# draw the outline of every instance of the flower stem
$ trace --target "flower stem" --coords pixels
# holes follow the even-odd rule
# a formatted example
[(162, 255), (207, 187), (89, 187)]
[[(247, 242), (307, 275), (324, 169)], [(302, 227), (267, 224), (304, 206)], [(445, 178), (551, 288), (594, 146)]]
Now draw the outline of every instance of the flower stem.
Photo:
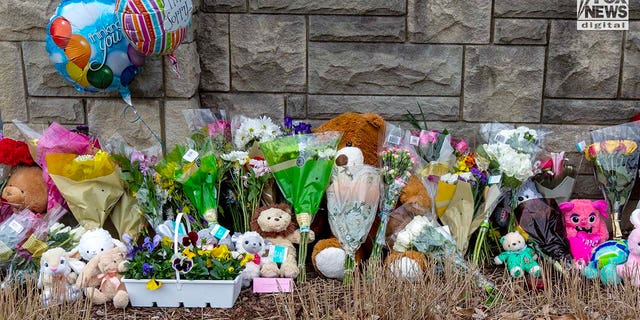
[(355, 261), (351, 255), (349, 254), (345, 254), (345, 258), (343, 284), (348, 286), (351, 282), (351, 280), (355, 265)]
[(306, 282), (306, 261), (308, 242), (308, 237), (309, 231), (300, 231), (300, 240), (298, 256), (298, 263), (299, 273), (297, 279), (298, 282)]

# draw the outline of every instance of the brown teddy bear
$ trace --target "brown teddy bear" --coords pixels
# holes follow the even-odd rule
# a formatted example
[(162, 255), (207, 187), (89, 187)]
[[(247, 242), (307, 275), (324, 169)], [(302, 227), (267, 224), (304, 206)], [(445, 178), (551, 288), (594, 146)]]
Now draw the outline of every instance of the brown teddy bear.
[[(300, 234), (290, 207), (284, 204), (277, 204), (258, 208), (252, 217), (251, 226), (252, 230), (257, 232), (267, 241), (272, 245), (286, 247), (287, 253), (283, 263), (279, 268), (276, 262), (267, 259), (261, 264), (260, 275), (267, 278), (281, 277), (290, 278), (296, 278), (299, 272), (296, 257), (296, 250), (293, 244), (299, 242), (300, 238)], [(309, 242), (314, 241), (315, 236), (313, 231), (309, 231)]]
[[(314, 132), (338, 131), (343, 133), (338, 149), (342, 149), (347, 145), (359, 148), (364, 156), (364, 163), (378, 167), (378, 154), (383, 146), (386, 126), (383, 117), (373, 113), (345, 113), (337, 117), (327, 121), (315, 129)], [(340, 250), (339, 242), (335, 239), (319, 240), (314, 247), (312, 255), (312, 262), (315, 269), (324, 275), (323, 271), (318, 269), (318, 263), (327, 265), (330, 269), (334, 269), (336, 257)], [(421, 181), (412, 176), (409, 182), (400, 195), (400, 203), (407, 204), (414, 204), (424, 208), (429, 208), (431, 204), (428, 194)], [(326, 217), (320, 214), (312, 226), (316, 233), (329, 229)], [(372, 247), (372, 242), (368, 241), (362, 246), (360, 256), (368, 257)], [(378, 218), (372, 227), (369, 239), (373, 239), (378, 226)], [(333, 254), (323, 253), (324, 249), (329, 249)], [(331, 272), (330, 277), (336, 277), (332, 274), (342, 274)], [(319, 256), (321, 261), (317, 260)]]
[(81, 289), (84, 289), (85, 296), (88, 297), (92, 304), (104, 304), (109, 301), (113, 301), (115, 308), (125, 308), (129, 303), (129, 296), (124, 285), (121, 281), (122, 276), (120, 273), (126, 271), (126, 256), (127, 252), (125, 248), (115, 247), (94, 256), (82, 270), (76, 281), (76, 286)]
[(13, 207), (15, 212), (28, 209), (35, 213), (45, 213), (47, 209), (48, 191), (47, 187), (43, 179), (42, 169), (36, 165), (32, 158), (27, 145), (23, 141), (18, 141), (8, 138), (2, 138), (0, 141), (0, 163), (5, 165), (11, 167), (10, 175), (2, 191), (2, 198)]

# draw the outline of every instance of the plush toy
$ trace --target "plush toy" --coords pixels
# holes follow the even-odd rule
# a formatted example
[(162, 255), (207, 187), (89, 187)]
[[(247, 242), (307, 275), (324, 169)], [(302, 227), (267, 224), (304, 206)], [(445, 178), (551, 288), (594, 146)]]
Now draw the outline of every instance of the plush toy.
[[(375, 113), (344, 113), (324, 123), (315, 129), (314, 132), (338, 131), (343, 133), (338, 149), (349, 146), (361, 149), (364, 163), (373, 166), (379, 166), (378, 155), (383, 143), (386, 125), (384, 119)], [(344, 261), (344, 253), (338, 241), (332, 240), (327, 242), (320, 240), (314, 247), (312, 258), (313, 267), (326, 277), (334, 278), (344, 273), (339, 261)], [(422, 183), (419, 179), (412, 177), (400, 196), (400, 203), (415, 204), (423, 208), (430, 208), (430, 199)], [(331, 236), (322, 232), (329, 229), (326, 217), (319, 214), (311, 227), (314, 231), (325, 238)], [(371, 241), (367, 241), (361, 248), (361, 255), (367, 257), (373, 245)], [(372, 227), (369, 239), (374, 239), (377, 228), (377, 220)], [(342, 164), (344, 160), (338, 155), (336, 164)], [(351, 151), (347, 151), (344, 155), (348, 158)], [(323, 270), (327, 270), (325, 275)]]
[[(283, 204), (278, 204), (257, 208), (251, 220), (251, 228), (259, 234), (273, 245), (283, 247), (287, 249), (287, 253), (279, 268), (277, 263), (271, 260), (263, 262), (260, 269), (260, 273), (261, 277), (273, 278), (278, 277), (293, 278), (297, 277), (299, 270), (296, 258), (296, 250), (292, 243), (299, 243), (300, 237), (291, 208)], [(315, 235), (312, 230), (309, 233), (309, 242), (314, 241)]]
[(589, 279), (600, 279), (603, 284), (608, 285), (614, 285), (620, 283), (622, 280), (618, 274), (617, 270), (617, 266), (625, 263), (629, 256), (629, 250), (627, 242), (623, 240), (610, 240), (605, 242), (594, 248), (589, 264), (582, 269), (582, 274)]
[(45, 213), (47, 209), (48, 193), (48, 189), (43, 178), (42, 169), (35, 164), (26, 143), (7, 138), (0, 138), (0, 163), (8, 166), (12, 168), (9, 173), (10, 175), (2, 191), (2, 198), (7, 202), (11, 204), (15, 212), (21, 211), (26, 208), (35, 213)]
[(427, 268), (427, 261), (425, 255), (420, 252), (412, 250), (408, 250), (404, 252), (393, 251), (386, 257), (384, 263), (387, 267), (391, 275), (399, 279), (405, 279), (414, 282), (422, 277)]
[(40, 268), (37, 286), (42, 289), (42, 300), (44, 305), (48, 306), (53, 303), (56, 304), (62, 303), (65, 301), (76, 301), (79, 292), (75, 286), (75, 282), (77, 278), (77, 274), (72, 269), (69, 262), (75, 258), (61, 248), (54, 248), (48, 250), (43, 253), (40, 259)]
[(99, 228), (87, 231), (81, 236), (77, 249), (81, 257), (87, 262), (89, 261), (98, 254), (106, 251), (117, 246), (125, 249), (125, 245), (120, 241), (111, 237), (110, 233), (104, 229)]
[(634, 225), (634, 229), (630, 234), (627, 241), (629, 253), (627, 261), (623, 264), (617, 266), (617, 271), (618, 275), (635, 287), (640, 287), (640, 209), (635, 209), (632, 213), (630, 219), (631, 223)]
[(606, 201), (602, 200), (593, 201), (584, 199), (576, 199), (568, 202), (561, 203), (559, 207), (564, 217), (567, 238), (569, 241), (570, 250), (576, 264), (580, 269), (589, 263), (593, 249), (603, 242), (608, 240), (609, 234), (606, 224), (599, 216), (607, 217), (607, 205)]
[(92, 258), (80, 274), (76, 282), (77, 287), (84, 290), (85, 295), (90, 300), (92, 304), (104, 304), (109, 301), (113, 301), (115, 308), (125, 308), (129, 302), (129, 296), (121, 279), (120, 273), (126, 271), (126, 258), (127, 250), (120, 247), (115, 247), (100, 253)]
[(235, 246), (234, 257), (236, 257), (240, 254), (247, 253), (254, 255), (254, 259), (245, 264), (245, 268), (242, 272), (242, 281), (244, 287), (248, 287), (251, 283), (253, 279), (260, 276), (261, 263), (265, 260), (264, 257), (270, 244), (270, 242), (264, 240), (258, 232), (252, 231), (242, 233), (236, 233), (232, 236), (232, 240)]
[(523, 276), (525, 272), (537, 278), (541, 273), (541, 269), (536, 260), (537, 258), (532, 249), (528, 247), (522, 235), (517, 232), (510, 232), (502, 237), (500, 241), (505, 251), (494, 258), (494, 263), (499, 265), (505, 263), (512, 277), (517, 278)]

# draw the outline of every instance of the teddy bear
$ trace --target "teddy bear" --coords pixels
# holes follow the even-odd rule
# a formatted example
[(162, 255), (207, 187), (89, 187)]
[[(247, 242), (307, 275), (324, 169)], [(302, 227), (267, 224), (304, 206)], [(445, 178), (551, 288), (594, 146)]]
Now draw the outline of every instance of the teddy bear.
[[(337, 149), (341, 149), (348, 146), (359, 148), (362, 152), (364, 164), (379, 166), (378, 155), (383, 143), (386, 127), (386, 123), (382, 117), (373, 113), (344, 113), (322, 124), (312, 131), (316, 132), (339, 131), (343, 133)], [(312, 224), (312, 228), (322, 239), (315, 244), (312, 255), (313, 267), (326, 277), (335, 278), (345, 271), (339, 267), (339, 261), (344, 261), (344, 252), (336, 239), (324, 239), (332, 236), (326, 232), (322, 232), (329, 230), (326, 213), (321, 210)], [(417, 178), (412, 176), (407, 185), (402, 191), (400, 197), (400, 203), (414, 204), (424, 208), (430, 208), (431, 204), (428, 194), (421, 181)], [(368, 240), (363, 244), (360, 255), (367, 257), (373, 246), (372, 240), (375, 236), (375, 232), (378, 227), (378, 219), (376, 219), (369, 235)], [(326, 270), (333, 270), (333, 274), (324, 274), (319, 265), (327, 265)], [(343, 162), (338, 154), (337, 163)]]
[(631, 215), (630, 220), (634, 227), (633, 231), (629, 234), (627, 243), (629, 252), (627, 260), (624, 264), (618, 265), (616, 266), (618, 275), (633, 286), (640, 287), (640, 209), (635, 209)]
[(585, 199), (576, 199), (559, 204), (559, 208), (564, 217), (566, 232), (566, 236), (569, 242), (570, 250), (577, 267), (581, 269), (590, 262), (592, 252), (595, 247), (609, 239), (609, 233), (605, 221), (599, 216), (608, 217), (606, 201), (602, 200), (593, 201)]
[(126, 271), (126, 259), (127, 249), (119, 247), (115, 247), (98, 254), (89, 261), (76, 280), (76, 286), (81, 289), (84, 289), (85, 296), (90, 300), (92, 304), (104, 304), (109, 301), (113, 301), (114, 307), (119, 308), (125, 308), (129, 303), (129, 296), (124, 285), (121, 281), (122, 276), (120, 273)]
[(245, 264), (245, 268), (242, 272), (242, 285), (247, 288), (251, 283), (253, 279), (260, 276), (261, 263), (266, 260), (264, 257), (270, 243), (269, 241), (265, 241), (259, 233), (255, 231), (250, 231), (243, 233), (235, 232), (231, 239), (235, 246), (235, 251), (233, 252), (234, 258), (244, 253), (248, 253), (253, 255), (254, 259)]
[(24, 209), (28, 209), (35, 213), (45, 213), (47, 209), (48, 197), (48, 189), (43, 178), (42, 169), (36, 165), (32, 158), (26, 143), (3, 137), (0, 141), (0, 163), (11, 167), (8, 179), (2, 191), (2, 198), (14, 207), (14, 212), (18, 212)]
[(502, 244), (504, 251), (494, 258), (494, 263), (498, 265), (505, 263), (511, 276), (515, 278), (521, 277), (526, 273), (528, 273), (534, 277), (540, 276), (542, 270), (536, 261), (537, 257), (534, 253), (532, 249), (528, 247), (523, 236), (518, 232), (511, 232), (501, 237), (500, 242)]
[(395, 278), (407, 280), (411, 282), (415, 282), (423, 276), (427, 269), (427, 259), (423, 253), (413, 250), (408, 250), (403, 252), (393, 251), (385, 258), (384, 263), (388, 268), (389, 271)]
[(73, 255), (76, 251), (82, 259), (74, 262), (72, 266), (75, 270), (82, 271), (84, 265), (93, 259), (97, 255), (115, 247), (126, 248), (126, 246), (119, 240), (112, 238), (111, 234), (107, 230), (100, 228), (86, 231), (81, 237), (79, 241), (78, 246), (71, 251)]
[(49, 249), (42, 254), (40, 258), (40, 265), (39, 276), (37, 282), (37, 287), (42, 289), (42, 301), (45, 306), (62, 303), (65, 301), (75, 301), (78, 296), (78, 291), (75, 285), (77, 274), (72, 269), (69, 262), (78, 258), (72, 256), (60, 247)]
[[(287, 253), (279, 268), (277, 263), (271, 260), (262, 262), (260, 270), (260, 276), (268, 278), (280, 277), (291, 278), (296, 278), (299, 272), (296, 257), (296, 250), (293, 244), (298, 244), (300, 239), (300, 233), (298, 229), (291, 209), (288, 205), (282, 204), (275, 204), (273, 205), (260, 207), (254, 212), (251, 223), (251, 229), (275, 246), (281, 246), (287, 248)], [(309, 242), (313, 242), (315, 238), (314, 232), (310, 230), (308, 238)]]

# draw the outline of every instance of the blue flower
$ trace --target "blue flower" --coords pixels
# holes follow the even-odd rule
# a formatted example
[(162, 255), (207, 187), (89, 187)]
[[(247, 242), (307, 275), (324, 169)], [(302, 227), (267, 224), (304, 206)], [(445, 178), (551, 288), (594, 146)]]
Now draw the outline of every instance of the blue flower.
[(142, 266), (142, 270), (143, 276), (148, 276), (154, 271), (154, 267), (151, 265), (145, 262)]

